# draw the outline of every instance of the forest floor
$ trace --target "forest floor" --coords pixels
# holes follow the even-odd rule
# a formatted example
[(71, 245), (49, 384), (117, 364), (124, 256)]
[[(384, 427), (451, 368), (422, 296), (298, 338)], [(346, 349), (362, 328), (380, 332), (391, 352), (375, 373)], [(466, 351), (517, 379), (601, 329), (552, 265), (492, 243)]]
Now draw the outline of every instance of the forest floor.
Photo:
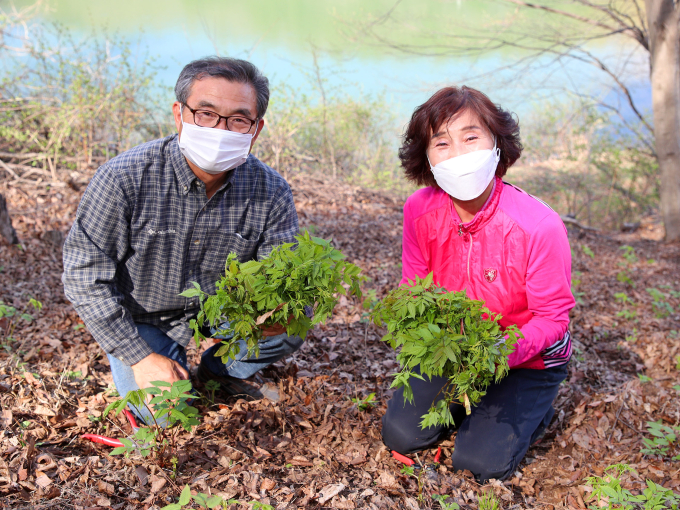
[[(624, 486), (637, 493), (648, 479), (680, 493), (680, 462), (671, 460), (680, 450), (675, 444), (666, 457), (642, 453), (644, 438), (650, 438), (647, 422), (656, 421), (672, 427), (680, 422), (680, 338), (680, 245), (649, 240), (648, 226), (633, 234), (571, 232), (574, 290), (578, 298), (571, 324), (575, 348), (569, 375), (557, 396), (555, 417), (545, 437), (531, 448), (512, 479), (480, 486), (467, 472), (454, 472), (449, 461), (456, 434), (442, 444), (442, 457), (436, 471), (418, 479), (405, 473), (380, 440), (380, 432), (396, 354), (379, 340), (384, 332), (369, 324), (360, 302), (343, 298), (330, 322), (311, 331), (301, 351), (268, 369), (285, 396), (280, 403), (203, 397), (196, 402), (202, 416), (200, 426), (179, 436), (175, 466), (160, 467), (154, 460), (107, 455), (111, 448), (80, 439), (82, 433), (99, 433), (120, 437), (130, 433), (124, 418), (101, 416), (108, 402), (115, 400), (108, 362), (64, 296), (61, 281), (61, 243), (72, 222), (82, 189), (0, 185), (0, 191), (7, 199), (22, 248), (0, 241), (0, 301), (18, 311), (0, 322), (0, 507), (22, 508), (115, 509), (159, 508), (176, 501), (186, 483), (195, 492), (216, 494), (244, 502), (232, 508), (370, 508), (444, 508), (431, 497), (443, 493), (463, 508), (479, 509), (478, 496), (492, 490), (504, 508), (587, 508), (592, 489), (586, 478), (602, 475), (608, 466), (625, 462), (636, 470), (625, 477)], [(402, 200), (384, 194), (306, 177), (292, 180), (301, 225), (334, 242), (368, 277), (365, 292), (379, 298), (400, 281)], [(374, 393), (376, 403), (364, 410), (355, 402)], [(424, 464), (433, 462), (434, 450), (418, 456)], [(28, 299), (39, 299), (44, 308), (35, 312)], [(195, 368), (199, 351), (192, 347), (189, 358)]]

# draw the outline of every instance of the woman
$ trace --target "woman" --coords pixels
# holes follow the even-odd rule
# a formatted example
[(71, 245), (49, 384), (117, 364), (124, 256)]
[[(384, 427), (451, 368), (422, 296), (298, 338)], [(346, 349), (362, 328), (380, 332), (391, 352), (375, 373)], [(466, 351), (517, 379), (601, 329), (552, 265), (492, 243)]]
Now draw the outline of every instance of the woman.
[[(510, 373), (490, 388), (468, 417), (462, 405), (451, 406), (457, 432), (452, 458), (454, 469), (469, 469), (479, 481), (511, 477), (529, 447), (549, 424), (554, 413), (552, 405), (560, 383), (565, 379), (571, 351), (568, 313), (575, 303), (570, 289), (571, 255), (566, 230), (558, 214), (541, 201), (500, 179), (522, 154), (518, 122), (479, 91), (464, 86), (443, 88), (413, 112), (399, 154), (408, 179), (424, 187), (407, 199), (404, 210), (402, 284), (433, 271), (435, 282), (450, 291), (466, 290), (469, 298), (483, 300), (491, 311), (502, 315), (501, 326), (516, 324), (524, 335), (509, 358)], [(419, 424), (446, 381), (442, 378), (420, 380), (412, 377), (413, 404), (403, 402), (403, 388), (396, 391), (383, 418), (383, 440), (388, 447), (403, 454), (426, 449), (452, 432), (444, 427), (420, 428)]]

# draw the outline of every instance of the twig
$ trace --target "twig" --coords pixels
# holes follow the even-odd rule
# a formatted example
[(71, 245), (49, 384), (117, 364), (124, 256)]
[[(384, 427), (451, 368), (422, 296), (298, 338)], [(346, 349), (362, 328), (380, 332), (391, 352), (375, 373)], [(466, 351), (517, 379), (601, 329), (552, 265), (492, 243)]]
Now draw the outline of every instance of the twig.
[(560, 217), (564, 223), (568, 223), (573, 225), (581, 229), (588, 231), (592, 231), (596, 232), (601, 230), (599, 228), (591, 227), (583, 225), (575, 219), (568, 216), (561, 215)]
[(621, 405), (618, 410), (616, 415), (615, 420), (612, 426), (612, 430), (609, 435), (607, 439), (608, 443), (610, 441), (615, 429), (617, 424), (619, 420), (620, 415), (624, 406), (625, 406), (625, 400), (622, 399), (622, 401)]

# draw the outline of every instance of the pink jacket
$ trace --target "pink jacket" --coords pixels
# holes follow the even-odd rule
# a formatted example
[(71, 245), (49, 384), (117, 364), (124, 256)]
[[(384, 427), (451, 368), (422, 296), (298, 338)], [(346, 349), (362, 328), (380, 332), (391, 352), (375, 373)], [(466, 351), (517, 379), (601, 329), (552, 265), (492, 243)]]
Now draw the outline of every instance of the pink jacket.
[(466, 290), (469, 298), (483, 300), (491, 311), (502, 315), (501, 326), (518, 325), (524, 337), (509, 358), (509, 367), (541, 369), (566, 363), (571, 355), (571, 343), (568, 331), (569, 312), (575, 303), (571, 288), (571, 254), (566, 229), (558, 214), (542, 202), (523, 191), (496, 178), (492, 193), (484, 206), (468, 224), (462, 224), (449, 195), (442, 190), (429, 187), (416, 192), (405, 202), (404, 213), (402, 285), (415, 276), (425, 277), (429, 272), (434, 272), (434, 281), (450, 291)]

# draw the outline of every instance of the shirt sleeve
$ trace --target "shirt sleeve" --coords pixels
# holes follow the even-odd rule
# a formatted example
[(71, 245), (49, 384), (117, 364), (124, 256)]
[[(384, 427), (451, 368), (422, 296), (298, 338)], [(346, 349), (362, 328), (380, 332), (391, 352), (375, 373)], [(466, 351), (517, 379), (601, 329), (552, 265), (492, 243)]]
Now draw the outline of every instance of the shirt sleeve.
[(66, 296), (72, 304), (99, 345), (108, 353), (129, 365), (133, 365), (154, 352), (139, 335), (130, 312), (122, 305), (123, 295), (116, 289), (115, 278), (118, 265), (128, 257), (131, 208), (118, 178), (107, 164), (96, 172), (84, 194), (77, 211), (76, 219), (65, 242), (63, 250), (64, 271), (62, 279)]
[(400, 285), (408, 283), (409, 280), (414, 280), (416, 276), (423, 278), (429, 274), (430, 270), (421, 250), (417, 240), (415, 225), (415, 218), (412, 199), (408, 199), (404, 207), (402, 251), (402, 277)]
[(524, 338), (520, 339), (514, 352), (509, 357), (509, 366), (513, 368), (538, 355), (564, 337), (569, 324), (569, 311), (576, 305), (571, 289), (571, 253), (566, 230), (563, 223), (557, 214), (551, 214), (538, 225), (530, 240), (526, 278), (526, 290), (528, 307), (533, 316), (521, 329)]
[(263, 240), (257, 250), (257, 259), (261, 260), (268, 257), (274, 247), (286, 243), (295, 242), (295, 237), (299, 232), (298, 218), (294, 203), (292, 192), (288, 184), (284, 183), (277, 191), (267, 220), (266, 227), (262, 234)]

